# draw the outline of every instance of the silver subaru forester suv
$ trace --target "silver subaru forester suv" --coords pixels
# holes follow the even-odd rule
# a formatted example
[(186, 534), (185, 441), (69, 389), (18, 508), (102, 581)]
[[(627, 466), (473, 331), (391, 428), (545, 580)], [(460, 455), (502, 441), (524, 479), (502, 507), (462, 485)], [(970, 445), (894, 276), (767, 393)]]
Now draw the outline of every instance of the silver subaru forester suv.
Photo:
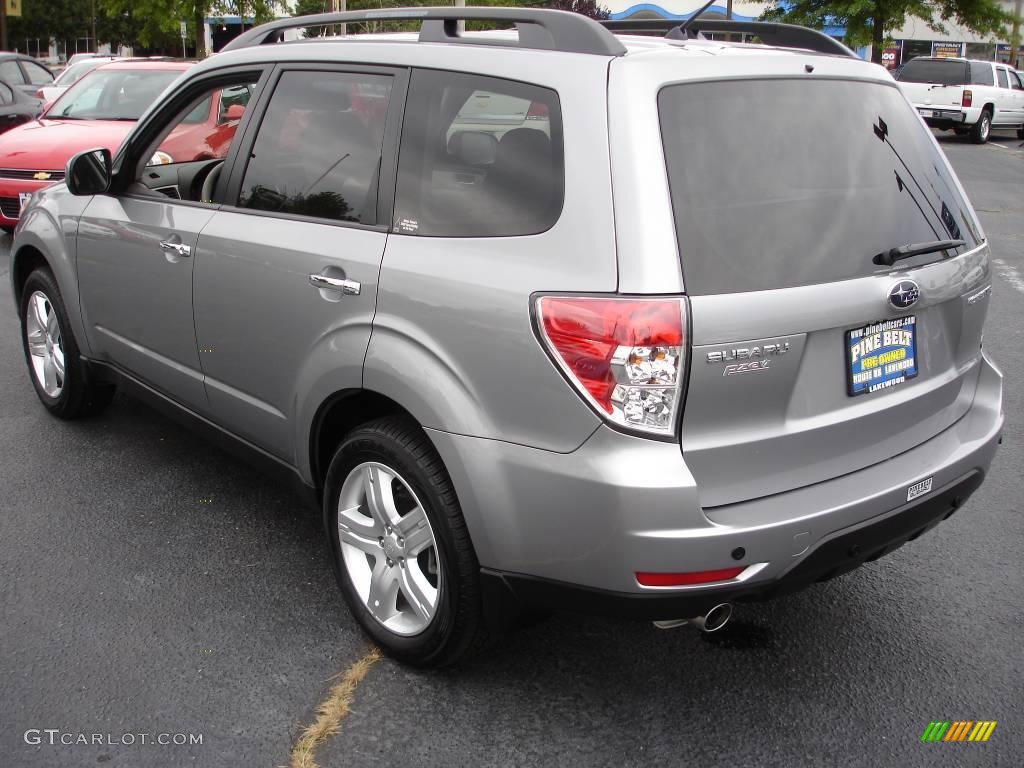
[[(148, 110), (118, 153), (86, 151), (69, 162), (65, 181), (32, 196), (16, 231), (11, 272), (31, 379), (43, 405), (61, 419), (94, 413), (110, 402), (115, 386), (131, 391), (300, 484), (322, 509), (341, 592), (365, 632), (396, 658), (420, 665), (450, 664), (517, 617), (555, 609), (719, 628), (735, 601), (759, 600), (830, 578), (889, 552), (950, 516), (983, 481), (1003, 428), (1001, 375), (981, 347), (991, 288), (990, 246), (942, 151), (889, 75), (820, 33), (791, 26), (728, 22), (599, 24), (581, 16), (535, 9), (446, 8), (356, 12), (276, 21), (245, 33), (224, 51), (188, 71)], [(342, 23), (349, 35), (281, 42), (289, 30)], [(397, 34), (357, 34), (361, 22), (405, 21)], [(508, 31), (462, 33), (458, 21), (505, 21)], [(758, 36), (758, 45), (709, 40), (713, 29)], [(198, 120), (213, 98), (222, 104), (217, 126)]]

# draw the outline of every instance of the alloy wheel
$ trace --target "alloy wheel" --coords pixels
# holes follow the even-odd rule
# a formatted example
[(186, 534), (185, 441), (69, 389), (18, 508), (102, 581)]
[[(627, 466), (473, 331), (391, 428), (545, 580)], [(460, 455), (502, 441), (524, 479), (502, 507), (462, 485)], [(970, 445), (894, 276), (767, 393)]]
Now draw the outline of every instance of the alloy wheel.
[(353, 468), (345, 479), (338, 500), (338, 532), (342, 559), (356, 593), (370, 614), (389, 631), (405, 636), (418, 634), (427, 628), (436, 613), (441, 585), (441, 570), (435, 537), (422, 504), (408, 483), (397, 471), (377, 462), (364, 462)]
[(49, 397), (58, 398), (63, 390), (65, 379), (65, 359), (62, 334), (56, 312), (48, 297), (42, 291), (35, 291), (28, 301), (25, 329), (33, 374), (38, 384)]

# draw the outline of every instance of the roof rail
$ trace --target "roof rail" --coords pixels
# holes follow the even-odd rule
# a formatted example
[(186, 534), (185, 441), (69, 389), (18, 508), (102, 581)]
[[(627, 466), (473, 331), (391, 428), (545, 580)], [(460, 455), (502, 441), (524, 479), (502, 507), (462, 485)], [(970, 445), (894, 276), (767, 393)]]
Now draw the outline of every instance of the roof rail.
[[(625, 46), (597, 22), (580, 14), (544, 9), (509, 7), (421, 7), (415, 8), (384, 9), (316, 14), (277, 20), (251, 28), (227, 44), (221, 51), (226, 51), (282, 41), (284, 30), (363, 22), (422, 21), (419, 41), (426, 42), (464, 43), (547, 50), (610, 56), (626, 54)], [(459, 20), (482, 20), (514, 23), (519, 33), (519, 42), (460, 36), (456, 27)]]
[[(758, 36), (765, 44), (780, 47), (805, 49), (823, 53), (857, 58), (856, 54), (841, 42), (820, 31), (801, 26), (772, 22), (742, 21), (705, 17), (681, 23), (673, 20), (647, 19), (604, 20), (599, 23), (612, 32), (642, 34), (662, 34), (671, 39), (686, 39), (706, 33), (744, 33)], [(684, 23), (689, 27), (684, 32), (679, 31)]]

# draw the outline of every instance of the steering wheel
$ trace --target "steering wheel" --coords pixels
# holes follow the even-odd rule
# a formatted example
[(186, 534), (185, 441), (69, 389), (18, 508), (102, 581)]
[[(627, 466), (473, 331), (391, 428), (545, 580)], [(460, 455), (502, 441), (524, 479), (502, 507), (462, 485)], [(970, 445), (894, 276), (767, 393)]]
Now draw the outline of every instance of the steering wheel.
[(200, 195), (200, 201), (212, 201), (214, 190), (224, 165), (223, 160), (208, 172), (203, 182)]

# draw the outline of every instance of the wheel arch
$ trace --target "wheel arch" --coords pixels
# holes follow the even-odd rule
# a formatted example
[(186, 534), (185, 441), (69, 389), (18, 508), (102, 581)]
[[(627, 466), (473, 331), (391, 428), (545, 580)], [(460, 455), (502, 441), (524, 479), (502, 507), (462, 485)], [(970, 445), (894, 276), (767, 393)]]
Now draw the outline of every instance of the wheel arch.
[(380, 418), (393, 415), (406, 417), (419, 424), (413, 415), (398, 402), (377, 392), (366, 389), (347, 389), (333, 393), (318, 406), (310, 426), (308, 447), (309, 469), (313, 484), (318, 493), (322, 490), (325, 476), (334, 451), (348, 433), (361, 425)]

